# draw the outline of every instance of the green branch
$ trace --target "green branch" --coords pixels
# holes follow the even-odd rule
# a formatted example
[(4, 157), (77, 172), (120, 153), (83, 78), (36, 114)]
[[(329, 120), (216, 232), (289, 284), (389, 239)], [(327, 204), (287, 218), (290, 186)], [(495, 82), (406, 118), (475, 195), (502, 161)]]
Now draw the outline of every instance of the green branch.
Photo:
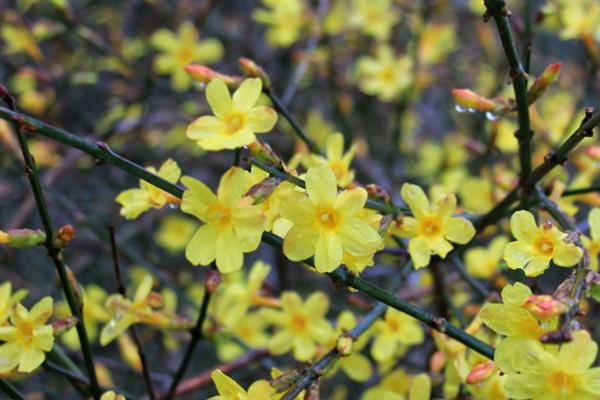
[(527, 75), (518, 57), (508, 18), (509, 13), (503, 0), (484, 0), (488, 15), (493, 17), (497, 26), (502, 44), (508, 61), (510, 66), (510, 73), (512, 80), (517, 106), (517, 110), (519, 126), (516, 136), (519, 142), (519, 155), (521, 167), (520, 178), (522, 182), (528, 177), (532, 169), (531, 152), (531, 141), (533, 134), (530, 128), (527, 94)]
[[(65, 131), (58, 129), (28, 116), (0, 107), (0, 117), (23, 125), (30, 126), (34, 131), (50, 138), (79, 149), (99, 159), (110, 163), (127, 172), (156, 186), (177, 197), (181, 198), (183, 194), (183, 189), (149, 172), (140, 166), (126, 159), (115, 153), (105, 144), (99, 147)], [(398, 298), (361, 278), (350, 274), (344, 267), (340, 267), (334, 271), (328, 274), (335, 282), (351, 287), (363, 292), (373, 298), (411, 316), (422, 321), (433, 328), (444, 333), (489, 358), (493, 360), (494, 349), (490, 346), (460, 329), (418, 307)], [(284, 240), (266, 231), (263, 235), (263, 241), (280, 249)], [(600, 120), (600, 116), (592, 118)]]

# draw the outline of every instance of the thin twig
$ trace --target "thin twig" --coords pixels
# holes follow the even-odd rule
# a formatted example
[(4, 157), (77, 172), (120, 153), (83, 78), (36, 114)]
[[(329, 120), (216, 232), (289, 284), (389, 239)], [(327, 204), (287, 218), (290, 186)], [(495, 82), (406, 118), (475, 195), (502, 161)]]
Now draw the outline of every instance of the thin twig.
[(25, 400), (25, 397), (11, 384), (6, 380), (4, 378), (0, 378), (0, 389), (9, 396), (10, 399), (15, 400)]
[(210, 270), (205, 279), (205, 289), (201, 306), (195, 325), (190, 331), (191, 337), (190, 341), (179, 366), (173, 378), (173, 380), (166, 395), (161, 397), (167, 400), (172, 399), (176, 394), (179, 383), (183, 378), (190, 363), (195, 349), (198, 343), (203, 337), (203, 326), (207, 316), (208, 307), (210, 300), (213, 288), (210, 288), (209, 281), (214, 270)]
[[(148, 364), (136, 327), (132, 325), (129, 329), (137, 349), (141, 364), (143, 377), (150, 400), (155, 400), (156, 398), (151, 378)], [(122, 277), (116, 241), (115, 228), (109, 225), (109, 232), (112, 256), (115, 275), (117, 282), (117, 287), (118, 291), (123, 297), (127, 297), (127, 290)]]
[[(23, 132), (28, 130), (28, 126), (20, 124), (17, 120), (12, 120), (14, 127), (15, 134), (19, 142), (25, 165), (25, 171), (30, 183), (46, 236), (46, 241), (45, 246), (59, 276), (60, 282), (72, 315), (76, 317), (78, 321), (76, 327), (80, 342), (84, 360), (90, 381), (90, 388), (94, 397), (99, 399), (100, 393), (89, 340), (83, 320), (82, 311), (82, 304), (76, 298), (73, 289), (69, 280), (66, 267), (62, 260), (61, 249), (55, 246), (52, 239), (54, 230), (35, 163), (31, 155), (28, 144), (24, 136)], [(14, 99), (4, 86), (0, 85), (0, 96), (11, 109), (1, 108), (17, 115), (16, 108)]]

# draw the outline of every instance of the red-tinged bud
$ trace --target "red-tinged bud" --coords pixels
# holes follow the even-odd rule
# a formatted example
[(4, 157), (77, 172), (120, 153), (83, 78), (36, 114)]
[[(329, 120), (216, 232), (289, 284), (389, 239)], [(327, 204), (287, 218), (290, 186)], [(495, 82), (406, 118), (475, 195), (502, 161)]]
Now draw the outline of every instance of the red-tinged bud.
[(151, 291), (148, 295), (145, 302), (153, 308), (158, 308), (162, 306), (163, 304), (163, 299), (161, 294), (153, 291)]
[(243, 58), (243, 57), (239, 59), (239, 66), (244, 75), (247, 76), (261, 79), (264, 89), (267, 90), (271, 87), (271, 81), (269, 76), (264, 69), (260, 66), (254, 61), (248, 58)]
[(496, 103), (492, 100), (488, 98), (482, 96), (475, 93), (469, 89), (453, 89), (452, 94), (457, 105), (463, 107), (476, 110), (483, 111), (492, 111), (496, 108)]
[(185, 67), (186, 72), (195, 80), (207, 84), (213, 79), (217, 78), (223, 80), (226, 84), (228, 86), (232, 88), (236, 88), (240, 85), (243, 80), (241, 77), (223, 74), (212, 69), (206, 66), (199, 64), (190, 64)]
[(70, 268), (66, 266), (67, 278), (75, 296), (75, 299), (80, 309), (82, 309), (83, 305), (83, 300), (82, 289), (74, 274)]
[(482, 382), (486, 380), (490, 377), (495, 373), (496, 369), (495, 363), (492, 361), (486, 361), (474, 367), (465, 379), (465, 383), (470, 384), (474, 384)]
[(217, 288), (221, 282), (221, 277), (219, 271), (215, 269), (210, 269), (207, 273), (207, 274), (205, 278), (205, 287), (209, 294), (210, 293), (214, 293), (214, 292)]
[(71, 316), (52, 322), (53, 333), (55, 337), (61, 335), (73, 327), (77, 324), (78, 320), (75, 316)]
[(70, 225), (65, 225), (55, 232), (53, 236), (53, 243), (55, 247), (60, 248), (65, 248), (68, 243), (74, 238), (75, 232), (74, 228)]
[(541, 319), (546, 320), (563, 313), (566, 311), (566, 306), (562, 303), (556, 300), (552, 296), (546, 295), (531, 295), (525, 302), (522, 307), (530, 311), (536, 316)]
[(269, 177), (251, 187), (246, 193), (245, 196), (248, 196), (252, 198), (254, 204), (258, 204), (262, 202), (268, 198), (279, 185), (282, 181), (282, 179), (278, 177)]
[(262, 143), (255, 141), (248, 145), (248, 149), (252, 156), (259, 160), (272, 165), (279, 169), (284, 170), (284, 163), (267, 143)]
[(546, 90), (550, 84), (554, 82), (558, 77), (561, 67), (561, 63), (557, 62), (549, 65), (543, 72), (535, 81), (528, 91), (528, 101), (530, 105), (537, 100)]
[(585, 154), (595, 159), (595, 160), (599, 160), (600, 158), (600, 146), (591, 146), (587, 148), (584, 151)]
[(438, 372), (442, 370), (447, 360), (447, 357), (445, 353), (441, 351), (436, 351), (432, 356), (430, 360), (430, 370), (433, 372)]
[(381, 201), (385, 203), (389, 203), (391, 199), (391, 198), (388, 192), (378, 185), (372, 183), (365, 186), (365, 188), (367, 191), (369, 198), (371, 198), (375, 200)]
[(548, 220), (543, 223), (542, 226), (544, 230), (548, 230), (552, 229), (553, 225), (552, 221)]

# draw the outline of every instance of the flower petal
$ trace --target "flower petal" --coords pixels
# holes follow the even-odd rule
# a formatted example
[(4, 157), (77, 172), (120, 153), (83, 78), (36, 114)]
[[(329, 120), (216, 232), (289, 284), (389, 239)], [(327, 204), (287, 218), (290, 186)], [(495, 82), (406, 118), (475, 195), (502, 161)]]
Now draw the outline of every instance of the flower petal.
[(20, 354), (18, 372), (30, 372), (39, 367), (43, 363), (45, 358), (45, 354), (43, 351), (33, 347), (32, 347)]
[(549, 266), (550, 261), (550, 257), (544, 256), (534, 256), (529, 262), (523, 269), (526, 276), (530, 277), (534, 277), (539, 275), (543, 273)]
[(431, 254), (429, 243), (425, 238), (419, 237), (415, 237), (410, 240), (408, 250), (415, 269), (427, 266), (430, 262)]
[(211, 377), (216, 387), (218, 392), (221, 396), (236, 398), (241, 394), (245, 394), (245, 390), (234, 380), (226, 375), (220, 370), (216, 369), (211, 373)]
[(316, 242), (315, 249), (315, 268), (320, 272), (330, 272), (337, 268), (341, 264), (343, 252), (340, 237), (336, 234), (332, 233), (320, 234)]
[(475, 234), (475, 230), (473, 224), (468, 220), (464, 218), (458, 217), (451, 217), (444, 220), (444, 234), (445, 238), (455, 243), (462, 244), (466, 244), (473, 238)]
[(315, 254), (315, 250), (318, 232), (312, 228), (294, 225), (288, 232), (284, 238), (283, 251), (286, 256), (292, 261), (301, 261), (306, 259)]
[(193, 265), (208, 265), (216, 259), (217, 239), (219, 235), (219, 231), (216, 226), (210, 224), (206, 224), (201, 226), (192, 237), (186, 246), (185, 255), (188, 261)]
[(581, 259), (583, 255), (583, 252), (580, 247), (562, 242), (554, 249), (553, 259), (554, 263), (558, 266), (565, 267), (569, 267), (573, 266), (578, 263)]
[(189, 139), (196, 140), (204, 139), (220, 135), (223, 130), (225, 126), (222, 120), (214, 116), (201, 116), (194, 121), (188, 126), (186, 131), (186, 135)]
[(312, 202), (317, 205), (328, 204), (333, 204), (336, 198), (337, 190), (335, 175), (328, 165), (324, 164), (321, 164), (314, 167), (310, 168), (306, 174), (305, 180), (307, 193)]
[(503, 257), (510, 269), (515, 269), (522, 268), (535, 256), (535, 252), (532, 245), (530, 243), (523, 241), (516, 241), (508, 243), (505, 247)]
[(233, 95), (233, 108), (238, 112), (244, 113), (248, 111), (255, 105), (262, 90), (262, 82), (260, 78), (253, 78), (251, 79), (245, 79)]
[(180, 181), (189, 189), (184, 191), (181, 204), (181, 210), (186, 213), (193, 215), (203, 222), (207, 222), (209, 218), (208, 210), (210, 206), (218, 202), (217, 198), (209, 188), (203, 183), (189, 176), (183, 176)]
[(221, 178), (217, 192), (217, 196), (221, 202), (230, 206), (230, 207), (236, 207), (242, 197), (252, 185), (252, 182), (250, 173), (238, 167), (231, 167)]
[(408, 183), (403, 183), (401, 190), (401, 195), (403, 199), (407, 204), (410, 208), (414, 216), (418, 219), (424, 216), (430, 212), (430, 205), (426, 195), (420, 187), (416, 185)]
[(247, 112), (245, 117), (245, 121), (250, 130), (257, 133), (262, 133), (271, 131), (275, 125), (278, 119), (278, 115), (275, 110), (269, 107), (263, 106), (259, 106), (253, 108)]
[(222, 118), (226, 116), (231, 111), (232, 105), (232, 100), (228, 89), (223, 80), (217, 78), (212, 80), (207, 86), (206, 91), (206, 97), (212, 111), (217, 117)]
[(365, 222), (357, 218), (351, 218), (343, 221), (338, 230), (338, 234), (342, 242), (343, 249), (354, 256), (371, 255), (377, 251), (382, 242), (382, 239), (378, 232), (371, 227)]
[(243, 253), (238, 239), (235, 235), (233, 229), (226, 229), (218, 235), (216, 243), (216, 265), (221, 273), (229, 273), (241, 269), (243, 265)]
[(521, 210), (513, 214), (510, 221), (511, 231), (513, 235), (516, 239), (526, 241), (533, 242), (538, 233), (538, 228), (533, 215), (529, 211)]
[(347, 190), (341, 193), (336, 197), (334, 205), (335, 208), (338, 212), (346, 217), (350, 217), (355, 216), (362, 210), (366, 202), (368, 195), (365, 189), (361, 188), (355, 188), (353, 189)]

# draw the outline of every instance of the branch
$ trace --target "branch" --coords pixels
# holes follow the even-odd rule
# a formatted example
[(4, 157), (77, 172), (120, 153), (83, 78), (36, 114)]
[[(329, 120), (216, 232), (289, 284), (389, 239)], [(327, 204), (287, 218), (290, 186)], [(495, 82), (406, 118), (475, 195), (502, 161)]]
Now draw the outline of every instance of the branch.
[(10, 399), (15, 400), (25, 400), (25, 397), (10, 383), (6, 380), (4, 378), (0, 378), (0, 389), (1, 389), (8, 395)]
[[(151, 378), (150, 377), (150, 372), (146, 357), (140, 340), (137, 331), (136, 327), (132, 325), (129, 329), (137, 349), (138, 355), (140, 359), (144, 381), (150, 398), (152, 400), (156, 399)], [(110, 242), (114, 268), (118, 291), (125, 299), (127, 295), (127, 291), (122, 278), (114, 227), (110, 226), (109, 229)]]
[(491, 15), (494, 19), (498, 29), (503, 48), (510, 66), (510, 77), (511, 75), (516, 100), (519, 126), (516, 136), (519, 142), (519, 155), (521, 167), (520, 178), (522, 182), (528, 177), (532, 170), (531, 151), (531, 141), (533, 134), (530, 128), (527, 94), (527, 75), (518, 57), (508, 18), (510, 14), (503, 0), (483, 0), (487, 9), (486, 16)]
[[(35, 200), (46, 235), (46, 241), (45, 245), (49, 255), (53, 262), (60, 279), (61, 285), (71, 312), (78, 320), (76, 327), (80, 342), (84, 360), (90, 381), (90, 388), (94, 397), (99, 399), (100, 393), (89, 341), (82, 315), (82, 304), (75, 296), (74, 291), (69, 280), (67, 269), (62, 260), (61, 249), (56, 247), (53, 242), (52, 238), (54, 230), (38, 175), (36, 166), (23, 133), (31, 128), (28, 125), (19, 123), (16, 119), (12, 119), (15, 133), (19, 142), (25, 166), (25, 171), (30, 183)], [(4, 86), (0, 85), (0, 96), (12, 110), (1, 107), (13, 115), (19, 115), (15, 110), (15, 102), (13, 98)]]

